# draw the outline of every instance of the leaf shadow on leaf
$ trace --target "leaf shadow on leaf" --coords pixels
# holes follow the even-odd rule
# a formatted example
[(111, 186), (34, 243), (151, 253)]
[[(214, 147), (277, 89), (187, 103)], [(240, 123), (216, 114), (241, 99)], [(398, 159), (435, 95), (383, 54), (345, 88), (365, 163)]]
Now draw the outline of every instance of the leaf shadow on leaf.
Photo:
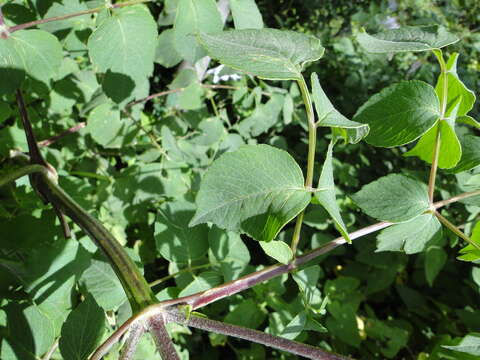
[(149, 175), (145, 176), (145, 171), (137, 174), (132, 171), (116, 179), (113, 194), (117, 198), (121, 200), (124, 204), (123, 213), (126, 219), (134, 223), (138, 222), (138, 219), (146, 216), (146, 213), (152, 202), (159, 199), (165, 192), (164, 186), (158, 177), (159, 175), (152, 171)]
[(36, 354), (35, 342), (32, 331), (27, 319), (24, 315), (23, 311), (28, 307), (28, 304), (23, 304), (11, 303), (2, 309), (6, 312), (8, 324), (15, 324), (14, 328), (21, 331), (21, 339), (15, 339), (14, 335), (15, 333), (10, 329), (11, 325), (7, 326), (9, 327), (8, 332), (12, 335), (6, 339), (17, 359), (35, 359), (35, 356), (31, 354)]
[(135, 87), (135, 83), (132, 78), (126, 75), (120, 73), (116, 73), (109, 70), (105, 73), (103, 80), (102, 88), (107, 96), (111, 98), (114, 102), (119, 103), (130, 97)]
[(2, 67), (0, 70), (0, 95), (9, 95), (13, 93), (21, 84), (25, 78), (25, 71), (21, 69), (15, 68)]
[[(81, 246), (79, 246), (76, 251), (75, 256), (71, 261), (47, 277), (36, 283), (34, 287), (29, 290), (29, 294), (33, 297), (41, 288), (42, 292), (41, 295), (35, 299), (36, 303), (39, 304), (48, 299), (51, 294), (52, 294), (66, 282), (73, 277), (75, 278), (75, 282), (77, 282), (84, 270), (88, 268), (90, 264), (90, 254)], [(35, 273), (39, 279), (46, 272), (49, 270), (51, 264), (47, 261), (44, 265), (44, 271), (40, 271), (37, 267)], [(49, 256), (52, 260), (58, 258), (63, 251), (65, 247), (57, 248), (55, 253), (49, 253)], [(48, 284), (51, 285), (46, 289), (42, 288)]]

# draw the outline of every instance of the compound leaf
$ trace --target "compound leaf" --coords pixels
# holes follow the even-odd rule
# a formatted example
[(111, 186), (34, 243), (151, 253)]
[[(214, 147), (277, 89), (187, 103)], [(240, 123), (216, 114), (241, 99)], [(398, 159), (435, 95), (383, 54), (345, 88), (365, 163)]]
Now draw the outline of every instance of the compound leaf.
[(379, 93), (372, 96), (357, 112), (353, 120), (370, 126), (370, 134), (365, 138), (366, 142), (372, 145), (382, 147), (393, 147), (403, 145), (414, 141), (430, 129), (440, 117), (440, 103), (433, 87), (426, 83), (418, 80), (400, 82), (384, 89)]
[(358, 192), (351, 197), (355, 203), (368, 215), (382, 221), (397, 222), (403, 222), (408, 221), (418, 216), (429, 209), (429, 200), (426, 186), (418, 180), (399, 174), (392, 174), (381, 178), (365, 186)]
[(224, 229), (246, 233), (255, 239), (261, 241), (269, 241), (275, 238), (279, 231), (291, 220), (307, 206), (310, 201), (310, 193), (305, 189), (302, 171), (293, 158), (285, 151), (266, 145), (246, 145), (233, 152), (224, 154), (215, 161), (206, 172), (200, 186), (196, 201), (198, 207), (194, 217), (190, 223), (191, 227), (202, 223), (211, 222)]
[(209, 55), (213, 58), (228, 66), (265, 79), (288, 80), (301, 80), (301, 73), (306, 63), (318, 60), (323, 56), (324, 50), (319, 39), (312, 36), (290, 31), (271, 29), (247, 29), (243, 30), (232, 30), (214, 34), (200, 33), (198, 39)]
[(459, 38), (447, 31), (444, 27), (434, 25), (432, 26), (405, 26), (398, 29), (392, 29), (381, 32), (374, 35), (369, 35), (364, 31), (357, 35), (357, 39), (361, 46), (369, 52), (374, 53), (389, 53), (415, 51), (427, 51), (441, 48), (459, 41)]

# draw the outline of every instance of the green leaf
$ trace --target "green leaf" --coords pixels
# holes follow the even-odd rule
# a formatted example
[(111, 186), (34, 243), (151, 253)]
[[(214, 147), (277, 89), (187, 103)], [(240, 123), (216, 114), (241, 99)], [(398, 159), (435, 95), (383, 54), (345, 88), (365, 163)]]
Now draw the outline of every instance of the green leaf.
[(221, 270), (225, 281), (231, 281), (239, 277), (249, 263), (250, 261), (250, 254), (239, 234), (232, 232), (223, 230), (213, 225), (208, 234), (209, 246), (214, 257), (220, 264)]
[(97, 253), (90, 266), (83, 274), (80, 281), (84, 289), (95, 298), (96, 302), (106, 311), (115, 310), (128, 299), (119, 280), (111, 266), (108, 262), (104, 261), (101, 255)]
[(472, 231), (472, 234), (470, 238), (472, 242), (476, 244), (479, 247), (473, 246), (475, 245), (469, 244), (463, 248), (459, 252), (460, 256), (456, 258), (464, 261), (474, 262), (478, 262), (480, 259), (480, 250), (477, 248), (480, 247), (480, 221), (476, 223), (476, 224)]
[(382, 231), (377, 237), (377, 252), (384, 251), (404, 251), (408, 254), (414, 254), (422, 251), (427, 243), (433, 238), (437, 236), (441, 236), (441, 224), (433, 214), (423, 214), (408, 222), (394, 225)]
[(175, 48), (174, 41), (174, 29), (167, 29), (162, 32), (159, 36), (156, 51), (155, 62), (165, 67), (170, 68), (175, 66), (181, 62), (182, 57)]
[(116, 102), (119, 103), (133, 96), (133, 90), (144, 82), (153, 72), (157, 41), (157, 26), (147, 7), (143, 5), (135, 5), (115, 10), (111, 17), (107, 17), (91, 35), (88, 41), (89, 54), (94, 66), (98, 72), (105, 73), (103, 88), (106, 94)]
[(461, 144), (455, 132), (454, 125), (448, 121), (444, 120), (441, 120), (423, 135), (413, 149), (403, 154), (403, 156), (417, 156), (421, 159), (430, 164), (432, 163), (433, 155), (438, 131), (440, 131), (440, 150), (438, 162), (438, 167), (445, 169), (449, 169), (455, 167), (459, 162), (462, 156), (462, 149)]
[(288, 339), (293, 340), (304, 330), (307, 322), (307, 313), (304, 311), (302, 311), (299, 313), (286, 325), (281, 334), (281, 336)]
[(260, 241), (260, 245), (266, 254), (279, 262), (283, 264), (288, 264), (293, 258), (293, 254), (290, 248), (285, 242), (281, 241)]
[(280, 230), (306, 207), (310, 201), (310, 194), (304, 187), (304, 179), (301, 169), (292, 157), (285, 151), (266, 145), (246, 145), (231, 153), (226, 153), (214, 161), (204, 176), (196, 199), (197, 209), (194, 217), (190, 223), (191, 227), (202, 223), (211, 222), (221, 228), (243, 232), (260, 241), (269, 241), (275, 238)]
[(57, 38), (46, 31), (38, 30), (21, 30), (13, 33), (6, 39), (0, 39), (0, 73), (2, 80), (0, 83), (0, 94), (8, 94), (12, 92), (21, 85), (26, 75), (42, 82), (47, 83), (51, 79), (56, 76), (58, 72), (63, 59), (62, 48)]
[(456, 351), (465, 353), (476, 356), (480, 356), (480, 334), (470, 334), (466, 336), (465, 336), (459, 344), (455, 346), (447, 346), (443, 345), (442, 347), (448, 349)]
[(256, 0), (229, 0), (235, 27), (235, 29), (239, 30), (244, 29), (259, 29), (263, 28), (263, 19), (255, 1)]
[(371, 97), (357, 112), (353, 120), (370, 126), (370, 133), (366, 138), (366, 142), (372, 145), (382, 147), (393, 147), (403, 145), (414, 141), (430, 129), (440, 117), (440, 103), (433, 87), (422, 81), (414, 80), (401, 82), (390, 86), (384, 89), (379, 93)]
[(434, 281), (437, 276), (441, 270), (444, 266), (448, 257), (447, 253), (439, 246), (430, 246), (427, 250), (425, 256), (425, 273), (427, 281), (431, 287), (433, 285)]
[(217, 272), (213, 271), (205, 271), (199, 275), (194, 277), (194, 280), (189, 284), (180, 292), (178, 296), (181, 297), (187, 296), (203, 291), (205, 291), (221, 284), (222, 283), (222, 279), (221, 275)]
[(245, 137), (256, 137), (269, 130), (278, 122), (279, 116), (282, 110), (285, 99), (284, 95), (277, 94), (273, 94), (273, 96), (269, 99), (267, 103), (258, 105), (255, 109), (252, 115), (241, 121), (238, 126), (238, 130), (241, 135)]
[(339, 129), (346, 141), (353, 144), (357, 143), (367, 136), (369, 131), (369, 126), (365, 124), (355, 122), (348, 119), (335, 109), (333, 105), (328, 98), (322, 88), (319, 81), (317, 73), (312, 73), (311, 77), (312, 87), (312, 95), (318, 118), (317, 122), (319, 126)]
[(348, 234), (346, 227), (340, 214), (340, 210), (336, 201), (334, 180), (333, 175), (332, 155), (334, 143), (332, 141), (328, 148), (326, 157), (320, 177), (317, 191), (315, 192), (315, 196), (319, 203), (325, 208), (332, 218), (338, 230), (347, 242), (351, 243), (351, 240)]
[(213, 58), (228, 66), (265, 79), (288, 80), (298, 80), (302, 77), (301, 73), (306, 63), (318, 60), (323, 56), (324, 49), (321, 45), (320, 40), (312, 36), (294, 32), (274, 29), (253, 30), (234, 30), (226, 31), (216, 34), (208, 34), (202, 33), (198, 35), (198, 39), (209, 55)]
[(392, 29), (381, 32), (374, 35), (369, 35), (364, 31), (357, 35), (357, 39), (361, 46), (369, 52), (376, 53), (390, 53), (416, 51), (427, 51), (441, 48), (459, 41), (459, 38), (449, 32), (442, 26), (433, 25), (431, 26), (405, 26), (398, 29)]
[(180, 0), (178, 4), (174, 26), (174, 45), (178, 53), (185, 59), (194, 63), (205, 55), (205, 51), (196, 43), (195, 35), (200, 32), (207, 33), (215, 33), (221, 31), (223, 27), (223, 23), (215, 1), (213, 0)]
[(472, 135), (467, 134), (460, 138), (460, 141), (462, 149), (462, 156), (460, 160), (456, 166), (450, 171), (454, 173), (458, 173), (472, 169), (480, 165), (480, 137)]
[(114, 148), (118, 146), (117, 138), (121, 132), (124, 125), (122, 122), (120, 115), (120, 111), (109, 103), (105, 103), (98, 106), (91, 111), (88, 117), (86, 131), (91, 135), (95, 142), (107, 148), (112, 147)]
[(188, 263), (205, 255), (208, 250), (208, 235), (209, 231), (208, 226), (203, 225), (192, 228), (188, 227), (188, 223), (194, 214), (195, 204), (182, 200), (165, 204), (159, 209), (155, 226), (155, 239), (158, 251), (163, 257), (172, 262)]
[(415, 179), (399, 174), (391, 174), (375, 181), (365, 186), (358, 192), (351, 197), (355, 203), (368, 215), (382, 221), (397, 222), (403, 222), (408, 221), (418, 216), (429, 209), (429, 200), (426, 185)]
[(106, 318), (104, 312), (90, 294), (85, 299), (76, 309), (71, 312), (62, 327), (61, 336), (59, 342), (59, 347), (62, 355), (65, 359), (80, 360), (86, 360), (89, 356), (101, 342), (105, 329), (105, 322)]
[[(451, 117), (455, 112), (456, 116), (452, 119), (455, 121), (455, 117), (460, 117), (464, 116), (472, 109), (476, 99), (475, 93), (467, 88), (463, 82), (459, 78), (457, 71), (457, 64), (459, 53), (453, 53), (450, 57), (446, 65), (447, 73), (440, 76), (436, 86), (436, 92), (439, 98), (441, 98), (444, 90), (444, 82), (447, 81), (447, 93), (448, 93), (445, 117)], [(454, 111), (456, 106), (458, 106), (458, 110)]]
[(234, 310), (229, 312), (227, 316), (224, 318), (224, 322), (241, 326), (251, 328), (258, 328), (263, 322), (266, 316), (265, 311), (261, 308), (259, 303), (256, 302), (252, 299), (247, 299), (236, 306)]
[(320, 277), (322, 273), (322, 269), (318, 265), (314, 265), (296, 272), (292, 276), (293, 280), (296, 282), (304, 300), (305, 304), (314, 309), (319, 308), (322, 304), (322, 300), (320, 291), (317, 287)]

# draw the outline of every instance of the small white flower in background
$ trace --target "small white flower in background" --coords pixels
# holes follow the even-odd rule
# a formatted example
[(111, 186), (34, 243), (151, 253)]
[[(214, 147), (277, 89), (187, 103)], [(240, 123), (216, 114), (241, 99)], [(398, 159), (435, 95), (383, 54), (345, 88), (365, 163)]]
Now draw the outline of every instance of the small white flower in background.
[(396, 17), (394, 17), (388, 16), (387, 18), (383, 23), (386, 27), (388, 29), (395, 29), (400, 28), (400, 26), (398, 22)]
[(241, 76), (236, 73), (234, 73), (232, 69), (228, 68), (225, 68), (224, 64), (219, 66), (211, 69), (206, 72), (207, 76), (213, 74), (213, 83), (216, 84), (222, 81), (225, 81), (232, 80), (236, 81), (241, 79)]

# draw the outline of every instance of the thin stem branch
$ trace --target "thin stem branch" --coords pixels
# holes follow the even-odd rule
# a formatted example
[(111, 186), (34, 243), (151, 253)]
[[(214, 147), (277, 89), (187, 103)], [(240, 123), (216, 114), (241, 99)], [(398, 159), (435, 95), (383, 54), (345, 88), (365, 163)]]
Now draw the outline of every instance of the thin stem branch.
[[(103, 6), (78, 12), (49, 18), (37, 20), (13, 26), (8, 29), (10, 33), (28, 28), (37, 26), (46, 23), (57, 21), (66, 20), (71, 18), (90, 14), (97, 13), (105, 9), (107, 7)], [(154, 0), (133, 0), (125, 2), (114, 4), (110, 8), (120, 8), (137, 4), (150, 2)]]
[(220, 334), (231, 336), (260, 344), (293, 354), (306, 357), (311, 359), (324, 360), (342, 360), (346, 358), (309, 345), (286, 339), (282, 337), (276, 336), (259, 331), (235, 325), (225, 323), (193, 315), (190, 315), (188, 319), (180, 312), (176, 309), (169, 309), (165, 315), (167, 320), (203, 330)]
[(161, 313), (152, 317), (149, 321), (149, 330), (153, 337), (156, 342), (157, 348), (163, 360), (180, 360), (172, 341), (165, 326), (166, 323), (165, 318), (163, 313)]
[(50, 360), (53, 355), (57, 349), (59, 345), (59, 339), (56, 339), (55, 341), (47, 352), (42, 358), (42, 360)]
[[(428, 192), (429, 200), (431, 204), (433, 203), (436, 179), (437, 172), (441, 148), (441, 133), (439, 124), (437, 124), (437, 132), (436, 134), (433, 152), (431, 169), (429, 177)], [(440, 101), (441, 113), (440, 118), (440, 122), (445, 120), (447, 106), (448, 96), (448, 77), (446, 64), (442, 53), (440, 49), (436, 49), (434, 53), (438, 60), (440, 67), (441, 71), (439, 79), (443, 79), (442, 96)]]
[[(308, 87), (305, 80), (302, 75), (302, 78), (298, 82), (306, 110), (308, 122), (308, 132), (309, 136), (308, 147), (307, 170), (305, 185), (306, 188), (312, 188), (313, 184), (313, 180), (315, 159), (316, 148), (317, 128), (315, 122), (315, 116), (313, 106), (313, 104)], [(304, 210), (297, 217), (293, 235), (292, 238), (291, 248), (294, 255), (295, 256), (300, 238), (304, 215)]]
[(64, 137), (77, 132), (86, 127), (86, 122), (81, 122), (76, 125), (64, 131), (57, 135), (56, 135), (49, 139), (38, 142), (38, 146), (41, 147), (47, 147)]
[(442, 223), (454, 233), (465, 241), (473, 246), (478, 250), (480, 250), (480, 245), (473, 241), (459, 229), (452, 223), (438, 212), (435, 212), (435, 215), (439, 220)]
[(137, 346), (141, 337), (144, 333), (145, 329), (143, 324), (137, 322), (133, 324), (130, 328), (130, 333), (122, 349), (121, 355), (119, 360), (131, 360), (135, 354)]
[(46, 167), (36, 164), (32, 164), (34, 165), (30, 165), (19, 168), (7, 173), (7, 174), (0, 178), (0, 187), (1, 187), (20, 178), (24, 176), (29, 175), (36, 173), (41, 173), (47, 176), (47, 171)]
[(476, 196), (480, 196), (480, 190), (476, 190), (476, 191), (469, 192), (461, 194), (445, 200), (440, 201), (435, 203), (436, 208), (444, 207), (445, 206), (465, 199), (468, 198)]

